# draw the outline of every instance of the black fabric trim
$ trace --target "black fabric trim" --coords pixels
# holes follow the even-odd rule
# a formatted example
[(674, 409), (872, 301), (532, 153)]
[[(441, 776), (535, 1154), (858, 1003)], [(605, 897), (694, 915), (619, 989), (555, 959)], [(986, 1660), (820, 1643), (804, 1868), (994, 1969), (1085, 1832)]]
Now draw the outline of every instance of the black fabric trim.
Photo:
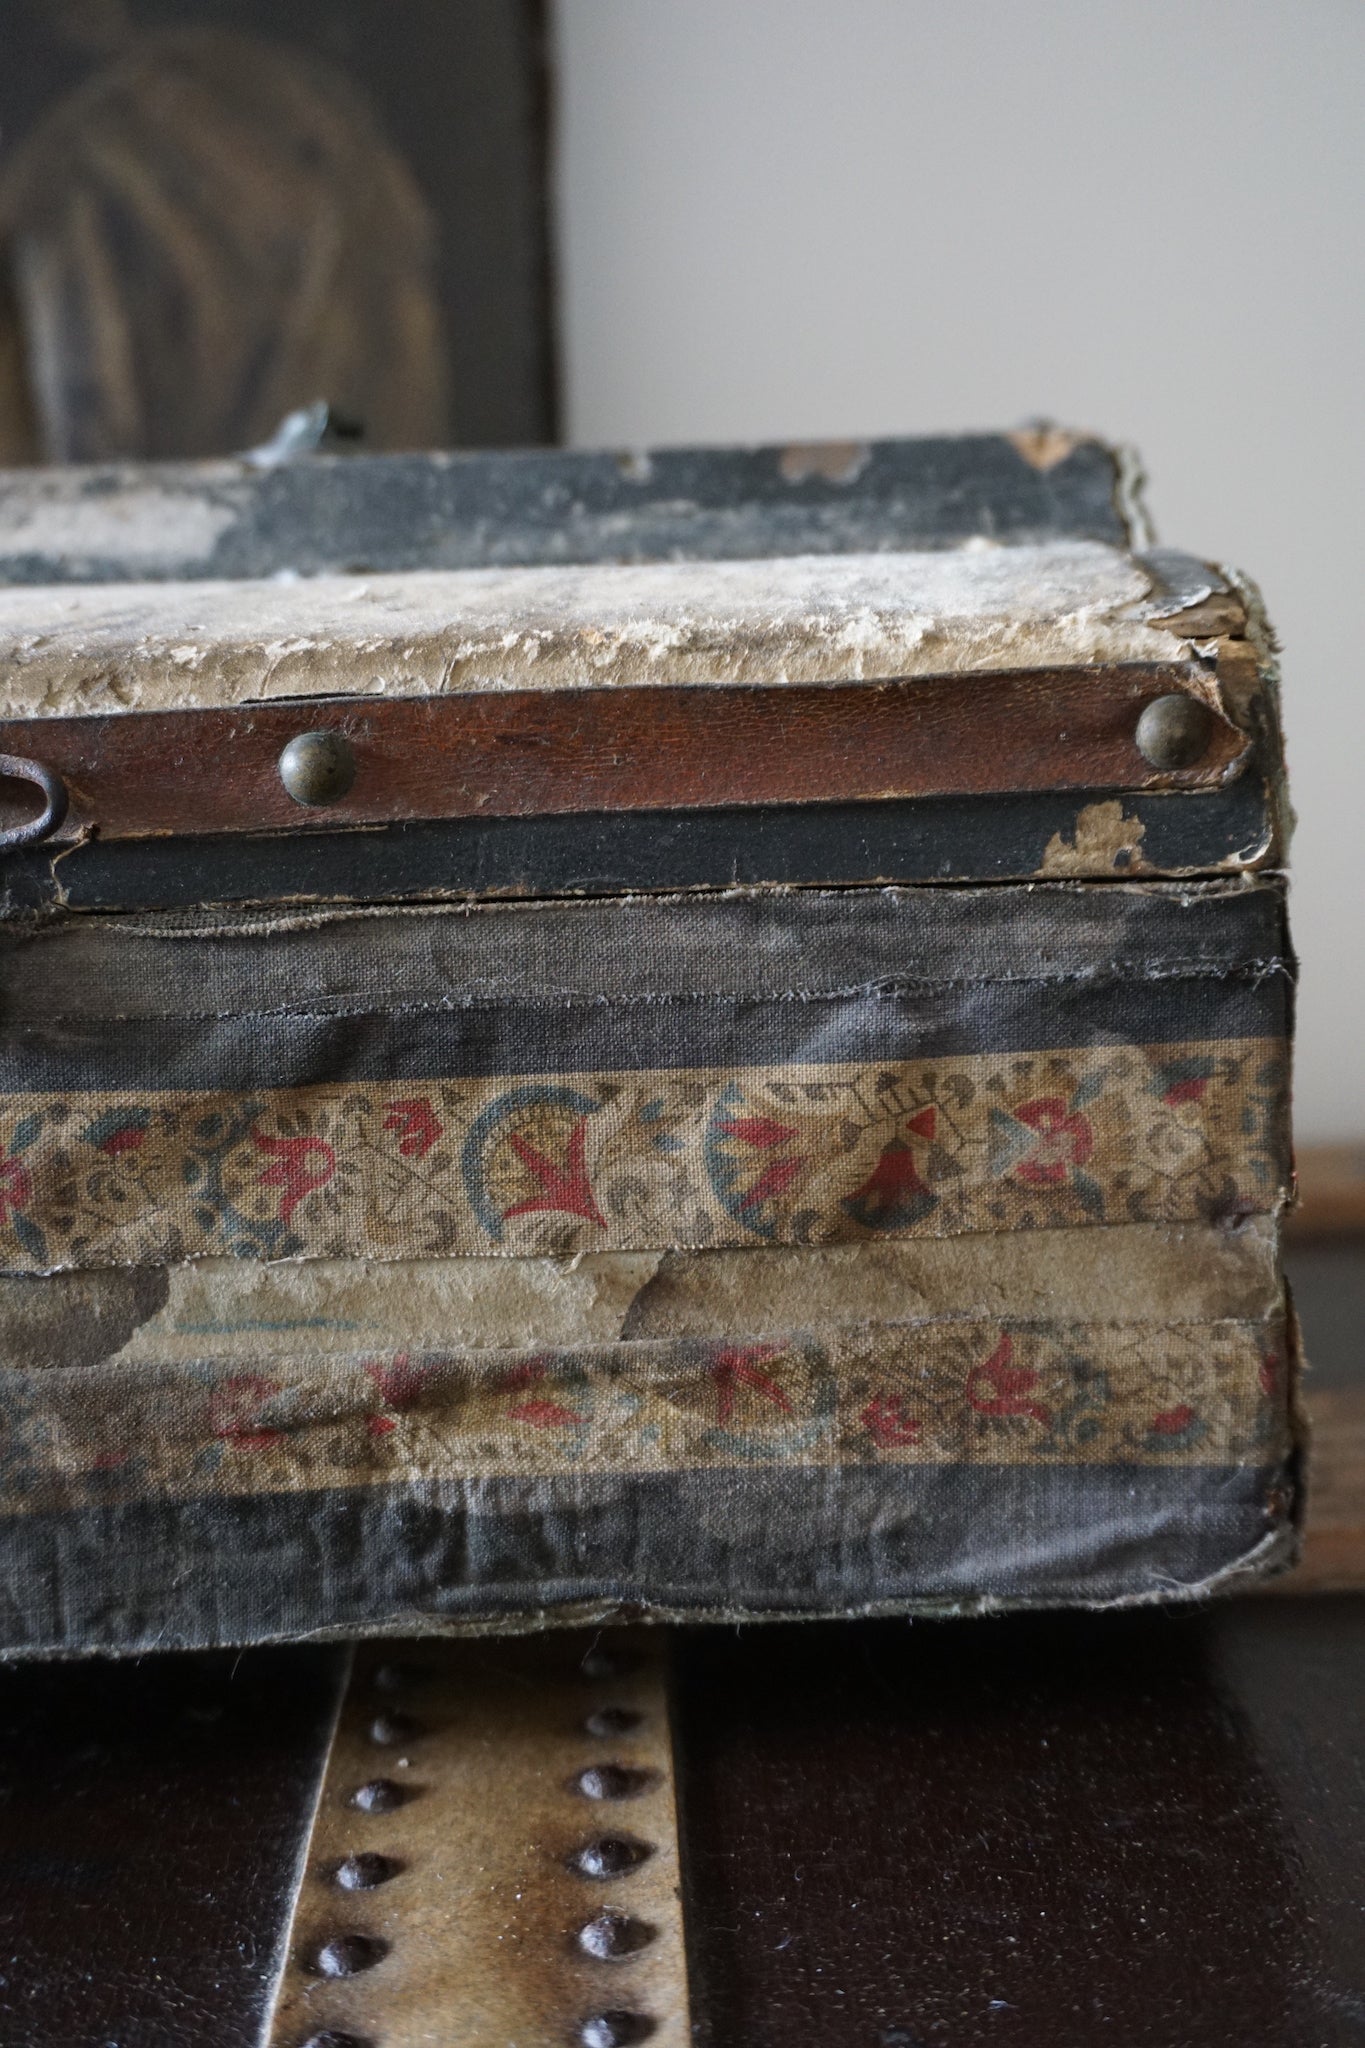
[(1245, 885), (799, 891), (389, 912), (331, 911), (292, 922), (227, 912), (125, 919), (70, 915), (52, 925), (14, 919), (5, 931), (0, 1089), (248, 1089), (347, 1081), (913, 1059), (965, 1053), (1287, 1035), (1292, 964), (1285, 955), (1283, 886), (1276, 881)]
[(101, 1020), (16, 1033), (0, 1044), (0, 1091), (109, 1089), (243, 1091), (355, 1081), (422, 1080), (519, 1075), (914, 1060), (976, 1053), (1047, 1050), (1071, 1047), (1285, 1037), (1288, 1025), (1286, 980), (1210, 976), (1089, 986), (1082, 982), (763, 1001), (709, 997), (624, 1001), (546, 1000), (342, 1015)]
[[(1042, 868), (1050, 842), (1074, 843), (1081, 809), (1118, 795), (1125, 816), (1141, 823), (1143, 869), (1161, 874), (1198, 874), (1256, 862), (1274, 836), (1266, 787), (1252, 774), (1223, 789), (1195, 794), (1086, 793), (790, 806), (417, 822), (359, 831), (88, 842), (54, 855), (32, 848), (0, 861), (0, 888), (12, 908), (60, 902), (74, 908), (156, 908), (207, 903), (433, 899), (464, 896), (547, 896), (764, 884), (814, 886), (1028, 879)], [(1131, 870), (1117, 866), (1113, 879), (1131, 878)]]
[(574, 1606), (614, 1603), (663, 1615), (797, 1615), (915, 1607), (1091, 1603), (1192, 1593), (1251, 1553), (1278, 1526), (1267, 1503), (1276, 1487), (1289, 1494), (1284, 1468), (1201, 1467), (959, 1466), (719, 1471), (453, 1482), (135, 1504), (0, 1521), (0, 1651), (15, 1653), (140, 1652), (379, 1629), (409, 1631), (482, 1620), (572, 1619)]

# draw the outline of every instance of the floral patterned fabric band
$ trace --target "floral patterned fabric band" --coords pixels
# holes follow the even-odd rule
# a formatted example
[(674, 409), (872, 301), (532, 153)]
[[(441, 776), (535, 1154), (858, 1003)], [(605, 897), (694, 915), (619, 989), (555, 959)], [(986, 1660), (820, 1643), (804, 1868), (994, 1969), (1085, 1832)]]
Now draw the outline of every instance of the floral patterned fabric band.
[(1253, 1039), (970, 1055), (892, 1065), (861, 1063), (313, 1086), (243, 1095), (86, 1091), (10, 1099), (0, 1116), (0, 1257), (11, 1271), (171, 1262), (208, 1256), (405, 1258), (789, 1244), (1137, 1221), (1231, 1220), (1272, 1209), (1284, 1191), (1285, 1048)]

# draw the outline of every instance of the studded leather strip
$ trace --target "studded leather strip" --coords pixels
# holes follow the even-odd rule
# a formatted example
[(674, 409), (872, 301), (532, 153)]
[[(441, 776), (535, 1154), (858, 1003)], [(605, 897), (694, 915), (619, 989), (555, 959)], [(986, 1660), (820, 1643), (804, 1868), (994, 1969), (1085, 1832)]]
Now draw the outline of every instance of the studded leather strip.
[(647, 2040), (661, 2048), (684, 2048), (690, 2038), (663, 1641), (655, 1634), (556, 1635), (359, 1648), (327, 1768), (302, 1880), (269, 2048), (481, 2048), (504, 2040), (525, 2048), (621, 2048)]
[[(42, 773), (70, 797), (70, 837), (92, 830), (114, 840), (158, 833), (231, 833), (416, 819), (549, 815), (1075, 788), (1216, 787), (1239, 774), (1249, 758), (1249, 739), (1189, 689), (1195, 676), (1182, 665), (1133, 664), (978, 675), (838, 683), (495, 691), (447, 696), (329, 701), (0, 722), (0, 745), (14, 755), (36, 753)], [(34, 762), (0, 771), (35, 778)], [(46, 829), (62, 824), (64, 803)]]

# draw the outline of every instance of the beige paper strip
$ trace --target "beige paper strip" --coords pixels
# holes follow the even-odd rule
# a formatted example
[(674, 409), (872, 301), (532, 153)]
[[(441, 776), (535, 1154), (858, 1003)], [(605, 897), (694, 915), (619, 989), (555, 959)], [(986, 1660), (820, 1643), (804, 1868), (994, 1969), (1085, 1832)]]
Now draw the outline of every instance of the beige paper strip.
[(172, 1366), (212, 1357), (261, 1366), (306, 1349), (319, 1358), (365, 1351), (566, 1348), (633, 1338), (722, 1337), (746, 1329), (964, 1316), (1166, 1323), (1270, 1316), (1279, 1308), (1278, 1225), (1273, 1218), (1250, 1218), (1234, 1231), (1200, 1226), (1121, 1225), (1091, 1231), (1041, 1231), (813, 1247), (764, 1247), (700, 1253), (589, 1253), (576, 1258), (278, 1262), (208, 1260), (167, 1268), (94, 1270), (33, 1278), (0, 1277), (0, 1367), (28, 1371), (100, 1364)]
[[(638, 1633), (612, 1640), (560, 1634), (500, 1641), (362, 1647), (325, 1775), (270, 2045), (286, 2048), (333, 2032), (394, 2048), (562, 2047), (649, 2038), (653, 2048), (687, 2048), (691, 2038), (679, 1892), (679, 1857), (662, 1637)], [(632, 2014), (638, 2030), (611, 2032), (610, 2014)], [(368, 1809), (355, 1796), (371, 1786)]]

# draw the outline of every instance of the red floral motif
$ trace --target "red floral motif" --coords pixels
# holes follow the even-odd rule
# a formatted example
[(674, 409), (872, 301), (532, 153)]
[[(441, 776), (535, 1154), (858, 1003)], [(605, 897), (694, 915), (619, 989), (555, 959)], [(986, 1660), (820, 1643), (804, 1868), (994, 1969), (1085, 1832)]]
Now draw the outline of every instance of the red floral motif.
[(518, 1404), (510, 1410), (511, 1418), (541, 1428), (560, 1428), (581, 1425), (585, 1419), (581, 1414), (547, 1398), (537, 1398)]
[(83, 1138), (106, 1157), (115, 1158), (143, 1148), (151, 1119), (149, 1110), (142, 1106), (124, 1105), (95, 1116), (82, 1133)]
[(767, 1200), (784, 1192), (799, 1175), (806, 1162), (803, 1156), (796, 1158), (772, 1161), (745, 1192), (739, 1198), (739, 1206), (743, 1209), (759, 1206)]
[(1034, 1370), (1012, 1366), (1012, 1337), (1006, 1333), (990, 1357), (972, 1368), (967, 1377), (966, 1390), (969, 1406), (983, 1416), (1000, 1417), (1024, 1416), (1047, 1428), (1051, 1425), (1050, 1410), (1028, 1398), (1039, 1384), (1039, 1376)]
[(1195, 1409), (1187, 1404), (1182, 1404), (1172, 1409), (1155, 1415), (1152, 1419), (1150, 1426), (1152, 1433), (1164, 1436), (1176, 1436), (1184, 1433), (1195, 1419)]
[[(922, 1176), (919, 1163), (924, 1144), (933, 1145), (936, 1128), (936, 1109), (931, 1105), (905, 1120), (905, 1137), (895, 1134), (882, 1150), (871, 1173), (839, 1205), (863, 1227), (884, 1231), (908, 1228), (928, 1215), (937, 1205), (939, 1198)], [(923, 1141), (918, 1151), (910, 1140)]]
[(423, 1158), (444, 1133), (444, 1126), (436, 1115), (428, 1097), (395, 1100), (386, 1105), (387, 1112), (383, 1124), (383, 1129), (399, 1134), (398, 1152), (405, 1157)]
[[(391, 1362), (366, 1361), (363, 1368), (373, 1382), (384, 1406), (401, 1412), (415, 1406), (426, 1383), (437, 1369), (433, 1366), (412, 1366), (408, 1352), (395, 1354)], [(373, 1414), (367, 1418), (367, 1427), (372, 1436), (381, 1437), (390, 1433), (397, 1427), (389, 1416)]]
[(1161, 1098), (1164, 1103), (1171, 1106), (1178, 1106), (1186, 1103), (1201, 1101), (1205, 1096), (1209, 1083), (1209, 1076), (1185, 1078), (1176, 1082), (1164, 1091)]
[(531, 1385), (544, 1378), (546, 1368), (544, 1359), (536, 1358), (509, 1368), (501, 1377), (498, 1383), (502, 1390), (510, 1391)]
[(876, 1197), (882, 1207), (897, 1207), (910, 1195), (929, 1192), (920, 1176), (912, 1149), (904, 1144), (894, 1142), (883, 1149), (875, 1169), (854, 1194), (859, 1198)]
[[(580, 1426), (587, 1417), (543, 1395), (519, 1403), (509, 1410), (510, 1418), (541, 1428), (558, 1428)], [(544, 1359), (536, 1358), (510, 1368), (502, 1377), (500, 1384), (508, 1392), (531, 1386), (545, 1378), (546, 1366)]]
[(17, 1156), (7, 1155), (0, 1159), (0, 1228), (9, 1221), (11, 1213), (25, 1208), (32, 1196), (32, 1183), (28, 1170)]
[(385, 1406), (398, 1410), (410, 1408), (416, 1404), (425, 1386), (437, 1369), (433, 1366), (412, 1366), (408, 1352), (395, 1354), (391, 1362), (366, 1361), (364, 1369), (373, 1382)]
[(145, 1144), (146, 1129), (133, 1123), (114, 1130), (98, 1144), (98, 1149), (107, 1156), (114, 1157), (140, 1149)]
[(518, 1159), (539, 1182), (541, 1192), (509, 1207), (503, 1213), (504, 1221), (520, 1215), (543, 1211), (561, 1211), (577, 1215), (605, 1227), (606, 1221), (596, 1205), (585, 1164), (586, 1120), (584, 1116), (576, 1122), (570, 1135), (563, 1167), (552, 1160), (518, 1133), (512, 1133), (509, 1142)]
[(718, 1127), (723, 1134), (737, 1138), (745, 1144), (760, 1149), (774, 1149), (790, 1141), (798, 1135), (798, 1129), (761, 1116), (729, 1119), (720, 1123)]
[(257, 1375), (237, 1375), (223, 1380), (212, 1390), (209, 1400), (209, 1424), (212, 1434), (239, 1451), (259, 1451), (278, 1443), (282, 1437), (281, 1430), (260, 1426), (261, 1413), (268, 1401), (281, 1391), (280, 1383)]
[(1015, 1169), (1019, 1178), (1033, 1185), (1055, 1185), (1065, 1183), (1071, 1167), (1085, 1167), (1094, 1152), (1093, 1127), (1084, 1115), (1070, 1110), (1063, 1097), (1036, 1098), (1013, 1109), (1015, 1119), (1038, 1134), (1031, 1152)]
[[(731, 1138), (759, 1152), (772, 1152), (796, 1139), (800, 1129), (761, 1115), (723, 1118), (714, 1127), (716, 1135)], [(798, 1178), (807, 1162), (804, 1155), (782, 1159), (772, 1159), (745, 1190), (735, 1197), (740, 1212), (761, 1208), (768, 1201), (782, 1195)]]
[(919, 1419), (907, 1414), (904, 1402), (900, 1397), (879, 1393), (870, 1400), (861, 1413), (861, 1421), (879, 1446), (884, 1448), (917, 1444), (920, 1440), (922, 1425)]
[(252, 1139), (257, 1149), (272, 1156), (275, 1161), (258, 1176), (258, 1186), (284, 1189), (279, 1220), (287, 1225), (300, 1202), (310, 1193), (327, 1183), (336, 1172), (336, 1154), (330, 1143), (314, 1136), (278, 1138), (252, 1130)]
[(709, 1370), (718, 1390), (718, 1423), (723, 1426), (731, 1420), (738, 1388), (746, 1387), (759, 1393), (789, 1416), (794, 1412), (790, 1399), (777, 1382), (759, 1369), (759, 1364), (781, 1356), (780, 1348), (768, 1346), (752, 1346), (745, 1348), (725, 1348), (714, 1353)]

